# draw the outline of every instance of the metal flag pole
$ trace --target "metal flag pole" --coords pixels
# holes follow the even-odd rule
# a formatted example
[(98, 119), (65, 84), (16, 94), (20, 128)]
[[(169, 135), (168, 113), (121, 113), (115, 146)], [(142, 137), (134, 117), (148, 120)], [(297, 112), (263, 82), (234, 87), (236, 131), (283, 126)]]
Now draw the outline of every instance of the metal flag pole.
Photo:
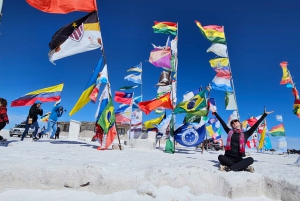
[[(230, 74), (231, 76), (230, 80), (232, 85), (234, 96), (235, 102), (237, 107), (236, 112), (237, 110), (237, 116), (239, 120), (240, 118), (240, 116), (238, 111), (238, 107), (236, 95), (234, 84), (233, 79), (231, 68), (229, 56), (228, 49), (228, 45), (226, 40), (226, 45), (227, 49), (226, 47), (227, 51), (226, 49), (228, 61)], [(225, 35), (225, 31), (224, 32), (224, 37)], [(225, 30), (224, 25), (223, 28)]]
[(133, 93), (132, 96), (131, 105), (130, 103), (131, 110), (130, 121), (130, 125), (128, 139), (130, 139), (131, 131), (131, 125), (132, 121), (131, 123), (132, 119), (131, 117), (132, 115), (132, 106), (134, 99), (134, 92), (131, 93)]
[[(176, 34), (177, 40), (177, 51), (175, 59), (175, 68), (176, 80), (175, 87), (177, 87), (178, 81), (178, 73), (177, 75), (178, 69), (178, 22), (177, 25), (177, 36)], [(173, 109), (175, 104), (176, 107), (176, 102), (174, 102), (173, 83), (173, 79), (171, 76), (171, 90), (172, 98), (171, 96), (172, 101)], [(176, 144), (175, 139), (175, 135), (173, 130), (173, 138), (174, 154), (175, 152), (175, 146)], [(175, 117), (173, 110), (172, 112), (172, 116), (173, 122), (172, 120), (173, 125), (173, 129), (175, 129), (174, 126), (174, 115)], [(177, 89), (176, 90), (177, 92)]]
[[(100, 50), (102, 53), (101, 57), (102, 55), (103, 57), (104, 65), (107, 65), (105, 53), (104, 49), (104, 45), (103, 43), (101, 31), (100, 26), (100, 22), (98, 13), (98, 9), (97, 11), (98, 23), (99, 25), (100, 39), (102, 47), (102, 50), (100, 47)], [(116, 122), (115, 120), (114, 125), (115, 126), (117, 133), (117, 135), (119, 143), (119, 149), (122, 150), (121, 145), (119, 133), (117, 127)], [(110, 93), (109, 97), (112, 98), (111, 95), (111, 90), (109, 78), (108, 72), (107, 74), (108, 84), (107, 82), (108, 89), (109, 95)], [(97, 8), (97, 4), (96, 0), (95, 1), (95, 5)]]

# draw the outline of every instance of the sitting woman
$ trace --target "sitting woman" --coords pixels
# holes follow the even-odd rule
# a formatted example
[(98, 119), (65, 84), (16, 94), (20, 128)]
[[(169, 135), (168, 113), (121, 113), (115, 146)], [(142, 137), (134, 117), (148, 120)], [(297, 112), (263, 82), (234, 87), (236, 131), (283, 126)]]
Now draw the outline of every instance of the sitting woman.
[(275, 111), (267, 112), (265, 108), (264, 113), (258, 121), (248, 130), (244, 132), (242, 129), (242, 125), (238, 119), (236, 118), (231, 119), (230, 123), (231, 129), (229, 128), (223, 120), (217, 113), (213, 108), (209, 108), (212, 112), (220, 122), (223, 128), (228, 135), (226, 144), (225, 149), (225, 155), (219, 155), (218, 159), (220, 163), (220, 171), (241, 171), (246, 170), (244, 171), (254, 172), (254, 168), (251, 166), (254, 161), (252, 157), (245, 158), (245, 147), (247, 140), (254, 132), (267, 115), (272, 113)]

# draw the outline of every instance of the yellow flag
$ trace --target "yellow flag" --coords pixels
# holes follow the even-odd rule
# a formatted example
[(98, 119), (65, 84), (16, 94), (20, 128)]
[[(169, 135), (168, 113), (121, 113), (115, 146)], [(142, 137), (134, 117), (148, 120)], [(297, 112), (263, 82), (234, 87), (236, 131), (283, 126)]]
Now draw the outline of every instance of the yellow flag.
[(147, 129), (151, 128), (155, 128), (155, 126), (159, 124), (165, 117), (165, 113), (163, 114), (159, 117), (154, 119), (149, 120), (145, 122), (144, 123), (144, 124), (146, 128)]
[(264, 128), (261, 134), (261, 136), (259, 144), (258, 149), (262, 149), (264, 145), (266, 130), (266, 125), (264, 125)]

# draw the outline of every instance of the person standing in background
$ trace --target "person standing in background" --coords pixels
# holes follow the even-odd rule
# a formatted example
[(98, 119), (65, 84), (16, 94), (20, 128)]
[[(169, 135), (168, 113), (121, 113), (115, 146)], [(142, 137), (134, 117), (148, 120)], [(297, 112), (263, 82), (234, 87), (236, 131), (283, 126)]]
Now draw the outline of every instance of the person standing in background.
[[(0, 131), (7, 125), (5, 124), (9, 124), (9, 121), (7, 113), (7, 100), (2, 98), (0, 98)], [(8, 140), (4, 138), (3, 138), (0, 134), (0, 141), (4, 142)]]

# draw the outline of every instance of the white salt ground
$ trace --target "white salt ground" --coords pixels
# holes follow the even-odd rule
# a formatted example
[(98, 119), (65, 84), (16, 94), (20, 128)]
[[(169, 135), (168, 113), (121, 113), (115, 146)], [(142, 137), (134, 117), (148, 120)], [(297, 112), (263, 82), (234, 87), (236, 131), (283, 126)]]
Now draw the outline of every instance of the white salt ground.
[(97, 199), (106, 200), (168, 200), (172, 201), (191, 200), (217, 200), (254, 201), (258, 200), (267, 201), (271, 200), (300, 201), (300, 167), (291, 164), (296, 162), (298, 155), (281, 155), (268, 153), (262, 154), (253, 152), (249, 153), (254, 159), (255, 173), (243, 172), (218, 172), (218, 155), (224, 153), (220, 151), (212, 151), (201, 153), (200, 149), (196, 151), (194, 148), (178, 147), (175, 154), (167, 154), (160, 149), (149, 151), (126, 147), (124, 151), (115, 150), (97, 151), (98, 143), (87, 141), (70, 141), (66, 139), (52, 140), (45, 138), (35, 142), (27, 138), (22, 143), (18, 137), (8, 137), (8, 143), (0, 145), (0, 162), (1, 166), (0, 173), (0, 201), (9, 201), (30, 201), (41, 200), (45, 201), (62, 200), (93, 200)]

